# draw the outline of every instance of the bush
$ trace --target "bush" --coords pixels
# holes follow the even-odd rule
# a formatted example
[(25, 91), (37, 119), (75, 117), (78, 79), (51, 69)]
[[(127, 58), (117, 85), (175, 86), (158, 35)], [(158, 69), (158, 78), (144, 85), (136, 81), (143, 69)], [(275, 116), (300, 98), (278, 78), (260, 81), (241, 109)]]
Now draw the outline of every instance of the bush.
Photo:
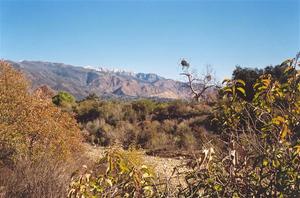
[[(164, 102), (160, 102), (148, 100), (126, 101), (106, 101), (89, 97), (78, 102), (75, 109), (76, 118), (84, 130), (89, 133), (86, 137), (86, 139), (94, 144), (98, 144), (104, 146), (119, 144), (126, 148), (130, 146), (134, 146), (147, 149), (166, 148), (175, 149), (182, 148), (180, 149), (199, 148), (202, 136), (198, 136), (199, 131), (199, 127), (192, 131), (188, 121), (205, 115), (210, 111), (207, 106), (200, 104), (181, 101)], [(179, 133), (177, 125), (185, 121), (188, 133), (189, 134), (182, 134), (186, 132), (180, 132)], [(173, 141), (175, 137), (179, 140), (178, 144)], [(99, 126), (98, 120), (101, 120), (101, 126)]]
[(187, 186), (181, 193), (184, 196), (232, 197), (300, 197), (300, 148), (299, 133), (300, 107), (300, 72), (296, 69), (298, 56), (297, 58), (285, 61), (281, 66), (285, 68), (284, 75), (287, 80), (286, 83), (281, 83), (275, 79), (270, 74), (260, 76), (254, 85), (254, 94), (253, 101), (248, 101), (239, 95), (245, 95), (245, 83), (241, 80), (226, 80), (226, 85), (223, 90), (224, 96), (216, 111), (216, 117), (222, 127), (221, 133), (223, 137), (223, 141), (227, 142), (227, 148), (223, 152), (208, 157), (209, 160), (202, 160), (206, 165), (201, 164), (186, 176)]
[(2, 154), (5, 150), (10, 151), (11, 155), (5, 157), (13, 159), (24, 156), (31, 156), (32, 159), (47, 155), (54, 157), (64, 157), (70, 155), (74, 152), (78, 151), (81, 140), (80, 131), (76, 122), (69, 114), (63, 112), (50, 103), (42, 101), (28, 93), (28, 83), (21, 74), (13, 69), (6, 62), (0, 62), (0, 142)]
[(29, 198), (66, 197), (67, 191), (68, 186), (71, 181), (71, 176), (74, 171), (76, 171), (82, 162), (87, 163), (87, 159), (78, 159), (66, 162), (58, 161), (48, 158), (38, 161), (33, 162), (29, 159), (23, 159), (16, 164), (13, 170), (6, 169), (0, 170), (1, 177), (0, 180), (0, 185), (5, 186), (4, 191), (5, 197), (14, 198), (12, 197), (18, 198), (20, 197), (25, 198)]
[[(7, 63), (0, 61), (0, 165), (1, 173), (0, 186), (4, 186), (4, 191), (11, 194), (11, 196), (24, 197), (45, 197), (45, 193), (53, 194), (56, 189), (61, 193), (62, 188), (54, 189), (62, 182), (67, 182), (67, 180), (51, 177), (50, 174), (60, 173), (60, 170), (54, 171), (56, 164), (67, 163), (75, 161), (76, 155), (80, 155), (82, 150), (81, 144), (82, 140), (80, 132), (76, 120), (71, 117), (69, 113), (63, 112), (49, 101), (39, 98), (35, 95), (31, 95), (28, 91), (28, 83), (21, 73), (15, 70)], [(6, 178), (4, 181), (1, 175), (6, 174)], [(46, 159), (51, 159), (52, 164)], [(56, 180), (57, 184), (52, 181)]]
[(99, 109), (98, 108), (100, 104), (99, 100), (87, 99), (85, 100), (80, 102), (76, 105), (75, 109), (76, 117), (77, 121), (81, 123), (85, 123), (89, 121), (92, 121), (98, 118), (100, 118), (99, 117), (101, 113)]
[(135, 151), (124, 151), (116, 148), (106, 152), (106, 155), (99, 162), (95, 171), (86, 170), (84, 174), (74, 177), (69, 190), (69, 197), (154, 197), (157, 192), (155, 188), (156, 179), (153, 171), (147, 166), (144, 163), (139, 152)]
[(75, 105), (75, 97), (69, 93), (68, 92), (60, 91), (59, 93), (52, 98), (52, 102), (56, 105), (61, 107), (65, 110), (67, 111), (71, 111), (73, 106)]

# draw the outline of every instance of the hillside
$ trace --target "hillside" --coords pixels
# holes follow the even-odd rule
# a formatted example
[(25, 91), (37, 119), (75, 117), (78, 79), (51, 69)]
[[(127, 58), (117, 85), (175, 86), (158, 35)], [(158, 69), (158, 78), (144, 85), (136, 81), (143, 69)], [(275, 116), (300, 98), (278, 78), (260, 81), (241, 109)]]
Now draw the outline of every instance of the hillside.
[(15, 68), (19, 69), (26, 74), (31, 81), (34, 89), (43, 85), (47, 85), (56, 91), (68, 91), (79, 99), (81, 99), (92, 93), (106, 97), (152, 97), (172, 99), (181, 99), (189, 97), (189, 89), (187, 88), (185, 83), (161, 77), (155, 74), (151, 74), (137, 73), (137, 74), (121, 71), (112, 71), (101, 69), (96, 69), (81, 67), (59, 63), (35, 61), (25, 61), (17, 62), (9, 61)]

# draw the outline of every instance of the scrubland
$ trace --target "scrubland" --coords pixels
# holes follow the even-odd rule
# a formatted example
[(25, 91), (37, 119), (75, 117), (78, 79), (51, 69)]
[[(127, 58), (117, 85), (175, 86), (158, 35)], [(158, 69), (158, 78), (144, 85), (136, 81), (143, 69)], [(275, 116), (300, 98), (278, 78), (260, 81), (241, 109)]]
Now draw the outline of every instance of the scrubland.
[(176, 100), (165, 102), (146, 99), (130, 101), (104, 100), (93, 94), (78, 102), (73, 96), (65, 92), (60, 92), (52, 98), (30, 90), (30, 84), (22, 74), (3, 61), (0, 62), (0, 197), (300, 197), (300, 76), (298, 56), (276, 66), (263, 69), (236, 68), (231, 79), (225, 79), (222, 87), (217, 89), (217, 97), (212, 101), (188, 101)]

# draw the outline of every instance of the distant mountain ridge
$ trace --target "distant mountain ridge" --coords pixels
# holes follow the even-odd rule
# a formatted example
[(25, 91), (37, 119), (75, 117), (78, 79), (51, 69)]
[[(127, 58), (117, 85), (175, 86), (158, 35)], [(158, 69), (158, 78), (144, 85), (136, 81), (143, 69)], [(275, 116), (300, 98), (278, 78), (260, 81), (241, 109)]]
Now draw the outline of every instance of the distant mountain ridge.
[(37, 88), (41, 86), (46, 85), (56, 91), (66, 91), (72, 93), (77, 99), (81, 99), (92, 93), (94, 93), (100, 96), (109, 97), (118, 97), (116, 98), (125, 97), (133, 98), (146, 97), (153, 97), (169, 99), (185, 99), (190, 97), (190, 91), (185, 83), (182, 82), (164, 78), (153, 73), (135, 73), (123, 71), (113, 71), (101, 68), (83, 67), (69, 65), (62, 63), (58, 63), (38, 61), (19, 61), (21, 62), (8, 61), (17, 69), (18, 69), (25, 73), (27, 77), (31, 80), (33, 88)]

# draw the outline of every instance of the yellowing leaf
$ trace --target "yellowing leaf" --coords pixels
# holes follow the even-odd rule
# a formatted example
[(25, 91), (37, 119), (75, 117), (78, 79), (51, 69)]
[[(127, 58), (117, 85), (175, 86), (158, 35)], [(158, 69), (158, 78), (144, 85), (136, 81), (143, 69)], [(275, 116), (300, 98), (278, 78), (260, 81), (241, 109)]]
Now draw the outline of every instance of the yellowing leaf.
[(287, 126), (288, 125), (283, 125), (283, 128), (282, 128), (280, 136), (283, 141), (285, 139), (287, 135), (290, 131)]
[(147, 178), (151, 177), (148, 173), (144, 173), (142, 176), (143, 178)]
[(228, 93), (232, 93), (232, 89), (228, 88), (227, 88), (223, 90), (225, 94), (227, 92)]
[(285, 122), (285, 120), (282, 116), (278, 116), (274, 118), (273, 117), (272, 123), (273, 121), (273, 124), (279, 125)]
[(245, 89), (241, 87), (238, 87), (237, 90), (238, 90), (245, 96), (246, 96)]
[(272, 163), (273, 167), (277, 168), (278, 167), (280, 166), (280, 162), (277, 160), (272, 160)]
[(257, 89), (260, 91), (267, 89), (267, 86), (261, 86)]
[(296, 149), (296, 153), (299, 154), (300, 154), (300, 145), (296, 145), (294, 148)]
[(239, 79), (238, 78), (237, 82), (245, 86), (246, 84), (243, 80)]
[(266, 86), (268, 86), (270, 83), (271, 82), (270, 79), (262, 79), (263, 84)]
[(225, 79), (222, 81), (222, 85), (223, 84), (226, 82), (232, 81), (229, 79)]

